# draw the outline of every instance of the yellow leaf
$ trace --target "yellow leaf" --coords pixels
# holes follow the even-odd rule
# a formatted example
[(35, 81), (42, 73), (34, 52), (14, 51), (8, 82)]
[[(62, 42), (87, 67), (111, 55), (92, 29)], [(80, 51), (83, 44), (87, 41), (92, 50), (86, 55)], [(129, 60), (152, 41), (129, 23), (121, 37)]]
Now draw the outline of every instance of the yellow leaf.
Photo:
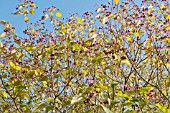
[(3, 68), (4, 66), (5, 65), (0, 63), (0, 68)]
[(38, 76), (39, 75), (37, 70), (34, 71), (36, 76)]
[(56, 12), (56, 8), (57, 7), (53, 8), (53, 12)]
[(132, 41), (132, 38), (128, 36), (125, 38), (129, 41)]
[(56, 15), (58, 17), (62, 17), (62, 14), (59, 12), (57, 12)]
[(129, 99), (131, 97), (129, 95), (125, 94), (123, 94), (121, 90), (120, 92), (119, 90), (118, 95), (119, 96), (125, 97)]
[(7, 98), (7, 93), (4, 91), (2, 91), (2, 95), (6, 98)]
[(81, 70), (81, 72), (85, 75), (89, 74), (88, 73), (88, 71), (86, 70)]
[(46, 81), (42, 81), (44, 87), (47, 87), (47, 82)]
[(34, 14), (34, 9), (31, 9), (30, 12), (30, 14)]
[(168, 62), (167, 65), (168, 68), (170, 68), (170, 62)]
[(17, 66), (15, 66), (15, 69), (19, 71), (21, 70), (21, 67)]
[(13, 68), (15, 69), (15, 64), (13, 62), (9, 62), (9, 65)]
[(111, 18), (115, 15), (111, 13), (109, 16), (109, 18)]
[(164, 15), (166, 20), (170, 20), (170, 15), (166, 14), (168, 15)]
[(121, 62), (130, 66), (130, 62), (126, 59), (124, 60), (121, 61)]
[(30, 3), (30, 7), (35, 8), (36, 7), (35, 3)]
[(115, 4), (118, 5), (119, 4), (119, 0), (114, 0)]
[(135, 36), (136, 34), (136, 37), (138, 37), (140, 36), (139, 32), (136, 32)]
[(26, 22), (30, 21), (29, 20), (29, 17), (25, 17), (24, 20)]
[(62, 104), (61, 99), (60, 101), (57, 97), (55, 100), (55, 101), (61, 104)]
[(26, 15), (28, 14), (28, 10), (24, 10), (23, 14)]
[(21, 54), (23, 53), (19, 52), (18, 51), (17, 58), (19, 58), (23, 55)]
[(164, 113), (170, 113), (170, 109), (167, 109), (162, 105), (158, 103), (155, 105)]
[(82, 24), (82, 18), (77, 18), (77, 22), (80, 24)]
[(3, 45), (1, 41), (0, 42), (0, 47), (3, 47)]
[(167, 7), (163, 4), (161, 4), (160, 7), (162, 9), (166, 8)]

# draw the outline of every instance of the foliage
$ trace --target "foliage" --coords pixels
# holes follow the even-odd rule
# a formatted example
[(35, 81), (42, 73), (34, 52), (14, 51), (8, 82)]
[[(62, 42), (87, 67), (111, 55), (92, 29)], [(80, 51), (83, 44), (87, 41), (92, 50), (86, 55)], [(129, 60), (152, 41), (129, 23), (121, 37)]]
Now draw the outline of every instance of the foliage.
[[(73, 14), (68, 18), (63, 21), (61, 11), (54, 6), (48, 8), (43, 11), (43, 16), (35, 23), (31, 23), (30, 16), (36, 13), (37, 6), (34, 1), (24, 0), (18, 6), (14, 15), (24, 15), (23, 21), (26, 23), (26, 28), (23, 32), (26, 37), (19, 37), (15, 32), (15, 28), (8, 22), (1, 20), (0, 23), (4, 26), (4, 30), (0, 35), (1, 40), (0, 45), (0, 112), (28, 113), (33, 112), (37, 113), (42, 112), (79, 113), (100, 113), (104, 112), (109, 113), (127, 113), (138, 112), (145, 113), (149, 112), (160, 113), (170, 113), (169, 105), (170, 103), (169, 97), (170, 91), (170, 33), (170, 10), (167, 0), (143, 0), (141, 6), (136, 5), (132, 0), (128, 0), (122, 3), (118, 0), (116, 0), (97, 6), (96, 12), (85, 12), (80, 18), (77, 14)], [(48, 21), (50, 21), (52, 26), (52, 31), (47, 28)]]

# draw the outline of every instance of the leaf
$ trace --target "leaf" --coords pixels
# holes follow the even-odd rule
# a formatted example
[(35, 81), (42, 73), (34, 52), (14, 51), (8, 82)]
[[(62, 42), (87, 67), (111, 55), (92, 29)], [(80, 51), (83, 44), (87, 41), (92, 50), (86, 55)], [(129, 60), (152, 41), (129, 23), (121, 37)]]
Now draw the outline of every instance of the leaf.
[(62, 18), (62, 15), (59, 11), (58, 13), (57, 11), (56, 16), (60, 18), (61, 16)]
[(134, 102), (138, 102), (141, 101), (141, 98), (134, 98), (130, 101)]
[(125, 59), (121, 61), (121, 62), (130, 66), (130, 64), (129, 60)]
[(43, 109), (46, 105), (46, 103), (42, 103), (40, 104), (36, 107), (33, 109), (33, 113), (34, 113), (39, 110)]
[(3, 45), (1, 41), (0, 42), (0, 47), (3, 47)]
[(48, 14), (46, 14), (40, 18), (43, 20), (45, 20), (49, 18)]
[(139, 32), (137, 32), (135, 33), (136, 37), (139, 37), (140, 36)]
[(162, 105), (158, 103), (156, 105), (162, 112), (166, 113), (170, 113), (170, 109), (167, 109)]
[(102, 9), (101, 7), (97, 9), (96, 12), (102, 12), (103, 11), (103, 7)]
[(118, 5), (119, 4), (119, 0), (114, 0), (115, 4)]
[(10, 61), (9, 64), (11, 67), (15, 69), (15, 64), (14, 63)]
[(6, 92), (4, 91), (2, 91), (2, 95), (6, 98), (8, 97)]
[(114, 83), (110, 85), (112, 86), (111, 87), (113, 88), (118, 84)]
[(83, 24), (82, 19), (83, 18), (77, 18), (77, 22), (80, 24)]
[(31, 2), (33, 3), (30, 3), (30, 7), (33, 8), (34, 8), (36, 7), (35, 3)]
[(125, 97), (129, 99), (131, 97), (125, 93), (124, 95), (121, 90), (120, 92), (119, 90), (118, 95), (119, 96)]
[(19, 71), (21, 70), (21, 67), (17, 66), (15, 66), (15, 69)]
[(22, 85), (22, 81), (17, 80), (19, 81), (14, 82), (14, 86), (17, 86)]
[(63, 103), (57, 98), (56, 97), (55, 101), (61, 104)]
[(169, 69), (170, 67), (170, 62), (169, 62), (166, 64)]
[(80, 102), (83, 98), (81, 92), (80, 94), (73, 97), (71, 101), (71, 104), (74, 104)]
[(160, 7), (162, 9), (166, 8), (167, 7), (163, 4), (161, 4)]
[(24, 10), (23, 14), (26, 15), (28, 14), (28, 10)]
[(43, 77), (38, 80), (41, 81), (47, 81), (48, 79), (48, 77), (46, 76)]
[(29, 21), (29, 17), (26, 16), (24, 19), (25, 22), (28, 22)]
[(47, 87), (47, 82), (46, 81), (42, 81), (43, 86), (46, 87)]
[(4, 64), (0, 63), (0, 68), (3, 68), (4, 66)]
[(0, 38), (4, 38), (4, 37), (8, 36), (7, 32), (2, 32), (4, 33), (0, 34)]
[(74, 43), (72, 44), (73, 50), (80, 50), (80, 45), (76, 43)]
[(166, 20), (168, 20), (166, 21), (170, 20), (170, 15), (166, 14), (168, 15), (164, 15)]
[(34, 9), (32, 9), (28, 12), (30, 12), (30, 14), (34, 14)]
[(47, 106), (46, 109), (46, 113), (47, 113), (52, 110), (53, 110), (54, 106)]
[(128, 36), (125, 38), (129, 41), (132, 41), (132, 38)]
[(113, 112), (103, 105), (101, 105), (103, 109), (106, 113), (113, 113)]
[(103, 20), (103, 22), (101, 23), (106, 24), (108, 22), (109, 18), (108, 17), (104, 17)]

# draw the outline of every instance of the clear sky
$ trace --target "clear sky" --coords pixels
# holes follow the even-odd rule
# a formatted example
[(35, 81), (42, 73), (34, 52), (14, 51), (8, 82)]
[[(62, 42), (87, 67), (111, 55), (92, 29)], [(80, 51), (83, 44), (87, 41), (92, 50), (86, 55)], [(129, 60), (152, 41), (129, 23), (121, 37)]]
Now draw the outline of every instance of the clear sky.
[[(34, 15), (28, 16), (30, 17), (30, 21), (35, 22), (35, 21), (40, 19), (43, 14), (42, 11), (43, 10), (46, 8), (53, 6), (55, 6), (60, 9), (61, 13), (62, 13), (64, 18), (69, 17), (70, 13), (77, 13), (80, 15), (82, 15), (84, 12), (89, 11), (94, 12), (95, 10), (95, 5), (98, 4), (106, 3), (109, 1), (107, 0), (33, 0), (39, 8), (40, 9), (36, 10)], [(23, 20), (23, 15), (17, 15), (17, 16), (10, 13), (14, 13), (15, 11), (16, 6), (19, 4), (18, 0), (0, 0), (0, 20), (4, 20), (10, 22), (15, 28), (16, 26), (16, 32), (20, 34), (24, 29), (26, 26)], [(0, 32), (1, 34), (2, 27), (1, 25), (0, 28)], [(120, 0), (120, 2), (122, 1), (126, 1), (124, 0)]]
[[(62, 14), (63, 14), (63, 17), (69, 17), (69, 13), (78, 13), (80, 15), (85, 12), (88, 11), (94, 12), (95, 10), (95, 4), (100, 4), (105, 3), (109, 0), (33, 0), (39, 8), (40, 9), (36, 10), (34, 15), (31, 15), (30, 21), (32, 21), (39, 20), (43, 14), (42, 11), (43, 10), (46, 8), (53, 6), (55, 6), (60, 9)], [(20, 34), (26, 26), (23, 20), (23, 15), (17, 15), (17, 16), (10, 13), (14, 13), (15, 11), (16, 6), (19, 4), (18, 0), (0, 0), (0, 20), (4, 20), (10, 22), (15, 28), (16, 26), (16, 32), (17, 30)], [(1, 25), (0, 30), (2, 27)]]

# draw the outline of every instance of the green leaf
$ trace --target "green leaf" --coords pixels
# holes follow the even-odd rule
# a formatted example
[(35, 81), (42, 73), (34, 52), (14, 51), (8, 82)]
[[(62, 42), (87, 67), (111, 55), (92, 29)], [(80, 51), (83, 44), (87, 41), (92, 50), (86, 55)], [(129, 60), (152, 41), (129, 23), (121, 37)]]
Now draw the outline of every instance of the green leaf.
[(87, 89), (86, 87), (85, 93), (89, 92), (95, 89), (93, 88), (95, 87), (88, 87)]
[(80, 50), (80, 45), (76, 43), (72, 43), (73, 50)]
[(141, 98), (134, 98), (130, 101), (134, 102), (138, 102), (141, 101)]
[(110, 85), (112, 86), (111, 87), (113, 88), (118, 84), (114, 83)]
[(47, 113), (52, 110), (53, 110), (54, 106), (47, 106), (46, 109), (46, 113)]
[(113, 113), (113, 112), (103, 105), (101, 105), (103, 109), (105, 112), (106, 113)]
[(42, 103), (40, 104), (36, 107), (33, 109), (33, 113), (35, 113), (35, 112), (44, 108), (45, 108), (46, 104), (47, 103)]
[(38, 80), (41, 81), (47, 81), (48, 79), (48, 77), (46, 76), (43, 77)]
[(14, 82), (14, 86), (17, 86), (22, 85), (22, 81), (17, 80), (19, 81)]

